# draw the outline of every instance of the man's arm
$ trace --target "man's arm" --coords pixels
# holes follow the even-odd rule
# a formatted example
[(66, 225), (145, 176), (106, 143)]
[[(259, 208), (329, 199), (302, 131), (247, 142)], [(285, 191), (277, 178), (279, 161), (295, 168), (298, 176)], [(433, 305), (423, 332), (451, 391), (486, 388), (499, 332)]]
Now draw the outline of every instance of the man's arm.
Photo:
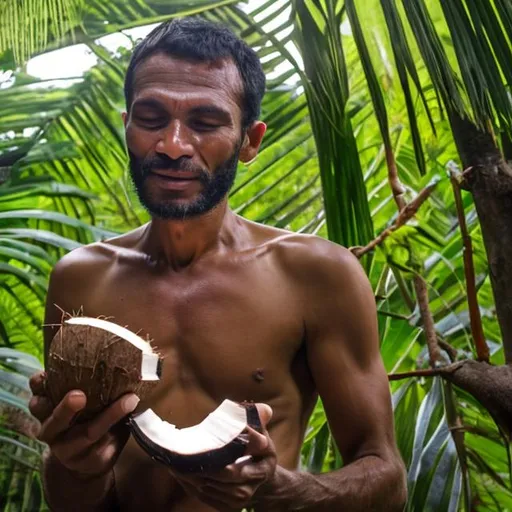
[[(73, 425), (73, 418), (85, 405), (85, 395), (71, 392), (55, 408), (45, 394), (44, 377), (41, 373), (32, 376), (31, 385), (33, 396), (30, 403), (31, 413), (42, 422), (42, 427), (38, 437), (49, 446), (43, 457), (42, 480), (46, 500), (53, 511), (73, 510), (87, 512), (114, 511), (118, 508), (112, 464), (128, 437), (128, 432), (121, 432), (124, 425), (116, 426), (116, 436), (112, 432), (112, 427), (131, 411), (131, 405), (124, 396), (91, 422), (77, 426)], [(52, 273), (47, 297), (44, 327), (44, 351), (46, 364), (50, 343), (63, 319), (63, 311), (70, 313), (80, 310), (87, 300), (86, 282), (92, 277), (86, 274), (94, 268), (94, 257), (87, 247), (71, 252), (56, 265)]]
[(274, 511), (398, 511), (403, 509), (406, 499), (405, 471), (395, 443), (393, 417), (388, 380), (380, 355), (375, 300), (368, 280), (358, 261), (346, 250), (327, 242), (321, 242), (315, 263), (305, 266), (301, 273), (306, 283), (307, 292), (305, 320), (307, 335), (308, 362), (318, 391), (323, 402), (332, 433), (346, 465), (340, 470), (318, 475), (290, 471), (277, 467), (274, 477), (258, 491), (259, 503), (257, 510)]
[(112, 471), (98, 478), (87, 479), (78, 479), (76, 475), (70, 472), (52, 455), (50, 451), (46, 451), (43, 458), (43, 483), (46, 500), (52, 512), (66, 512), (70, 510), (78, 512), (115, 512), (120, 510), (116, 494), (114, 476)]

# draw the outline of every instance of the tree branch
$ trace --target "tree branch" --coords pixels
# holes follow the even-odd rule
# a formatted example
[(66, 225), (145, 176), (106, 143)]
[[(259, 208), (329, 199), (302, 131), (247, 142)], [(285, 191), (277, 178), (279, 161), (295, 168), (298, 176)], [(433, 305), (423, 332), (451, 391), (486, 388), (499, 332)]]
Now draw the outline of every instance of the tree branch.
[[(440, 376), (471, 395), (480, 402), (483, 407), (487, 409), (509, 443), (512, 430), (512, 365), (507, 364), (495, 366), (485, 362), (468, 359), (456, 363), (435, 368), (418, 370), (404, 373), (388, 375), (388, 380), (393, 381), (415, 377), (427, 377)], [(461, 425), (450, 425), (457, 427)], [(448, 415), (449, 410), (445, 409)]]
[(465, 361), (461, 361), (456, 363), (438, 368), (420, 369), (408, 372), (398, 373), (392, 374), (388, 374), (388, 381), (394, 381), (403, 380), (408, 378), (421, 377), (432, 377), (436, 376), (449, 374), (458, 369), (465, 363)]
[(400, 181), (398, 174), (395, 157), (392, 148), (386, 148), (385, 152), (386, 156), (386, 161), (388, 169), (388, 181), (390, 185), (393, 195), (393, 197), (397, 205), (399, 212), (403, 210), (407, 205), (406, 201), (404, 197), (405, 189)]
[(452, 363), (456, 361), (458, 355), (458, 351), (448, 343), (438, 337), (438, 341), (439, 345), (442, 349), (446, 351)]
[[(428, 347), (431, 367), (435, 367), (442, 359), (437, 339), (433, 317), (429, 305), (428, 292), (426, 284), (422, 276), (418, 275), (413, 278), (416, 294)], [(413, 210), (412, 216), (416, 213), (419, 205), (414, 212), (415, 200), (421, 205), (431, 193), (434, 185), (425, 188), (408, 206), (403, 195), (404, 188), (399, 179), (396, 164), (396, 160), (392, 148), (386, 147), (386, 159), (388, 170), (388, 179), (393, 195), (394, 199), (399, 211), (399, 219), (402, 214), (406, 216), (409, 208)]]
[(393, 225), (386, 229), (372, 241), (364, 247), (354, 247), (350, 248), (351, 252), (357, 257), (360, 258), (372, 250), (379, 245), (389, 236), (407, 223), (410, 219), (414, 217), (423, 203), (428, 199), (436, 185), (430, 185), (421, 191), (415, 199), (404, 206), (404, 208), (400, 211), (398, 216)]
[(459, 178), (461, 174), (456, 168), (454, 164), (449, 165), (450, 178), (454, 194), (458, 218), (464, 246), (463, 256), (465, 277), (471, 329), (478, 360), (489, 362), (490, 355), (488, 346), (486, 342), (478, 303), (473, 256), (472, 240), (467, 228), (459, 182)]
[(437, 334), (435, 330), (435, 326), (432, 314), (429, 305), (428, 292), (426, 283), (422, 276), (417, 275), (414, 279), (415, 288), (419, 307), (425, 333), (429, 355), (430, 365), (434, 367), (443, 360), (440, 350), (437, 338)]
[(407, 372), (392, 374), (388, 374), (388, 381), (395, 381), (402, 380), (410, 378), (419, 377), (431, 377), (440, 375), (441, 373), (439, 368), (437, 369), (432, 368), (428, 369), (424, 369)]

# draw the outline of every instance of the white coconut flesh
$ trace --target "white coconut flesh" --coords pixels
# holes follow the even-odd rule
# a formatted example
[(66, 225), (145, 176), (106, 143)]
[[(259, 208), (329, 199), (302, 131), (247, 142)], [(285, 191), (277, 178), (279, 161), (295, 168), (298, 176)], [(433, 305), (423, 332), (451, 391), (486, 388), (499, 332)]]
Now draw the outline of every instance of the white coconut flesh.
[(159, 380), (158, 373), (159, 356), (153, 350), (149, 343), (128, 329), (109, 321), (90, 317), (73, 317), (64, 322), (72, 325), (83, 325), (102, 329), (130, 343), (142, 352), (142, 359), (141, 376), (142, 380)]
[(241, 434), (247, 428), (247, 411), (245, 407), (229, 400), (226, 400), (213, 412), (208, 415), (202, 422), (194, 426), (181, 429), (163, 420), (149, 408), (147, 410), (133, 418), (143, 435), (157, 445), (165, 450), (183, 455), (192, 455), (217, 450), (229, 444)]

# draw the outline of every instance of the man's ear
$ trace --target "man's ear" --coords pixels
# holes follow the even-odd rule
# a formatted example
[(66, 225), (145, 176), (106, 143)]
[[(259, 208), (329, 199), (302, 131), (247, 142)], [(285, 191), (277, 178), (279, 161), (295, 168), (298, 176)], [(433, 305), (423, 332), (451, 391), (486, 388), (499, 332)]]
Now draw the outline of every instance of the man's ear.
[(255, 121), (246, 131), (240, 152), (239, 158), (243, 163), (247, 163), (253, 160), (256, 156), (260, 147), (263, 138), (266, 131), (267, 127), (262, 121)]
[(126, 129), (126, 127), (128, 118), (127, 113), (128, 112), (122, 112), (122, 117), (123, 123)]

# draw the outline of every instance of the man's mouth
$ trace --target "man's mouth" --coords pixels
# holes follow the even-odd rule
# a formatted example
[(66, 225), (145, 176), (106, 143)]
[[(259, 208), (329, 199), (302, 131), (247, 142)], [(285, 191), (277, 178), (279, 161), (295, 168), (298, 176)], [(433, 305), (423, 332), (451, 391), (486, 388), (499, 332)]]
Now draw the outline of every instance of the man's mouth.
[(195, 180), (199, 178), (199, 174), (195, 172), (183, 171), (163, 171), (157, 170), (155, 171), (149, 171), (153, 174), (164, 179), (171, 180), (177, 180), (182, 181)]
[(154, 171), (150, 171), (148, 177), (149, 177), (155, 180), (159, 187), (167, 190), (182, 191), (186, 190), (190, 187), (196, 187), (196, 184), (200, 181), (197, 173), (184, 172)]

